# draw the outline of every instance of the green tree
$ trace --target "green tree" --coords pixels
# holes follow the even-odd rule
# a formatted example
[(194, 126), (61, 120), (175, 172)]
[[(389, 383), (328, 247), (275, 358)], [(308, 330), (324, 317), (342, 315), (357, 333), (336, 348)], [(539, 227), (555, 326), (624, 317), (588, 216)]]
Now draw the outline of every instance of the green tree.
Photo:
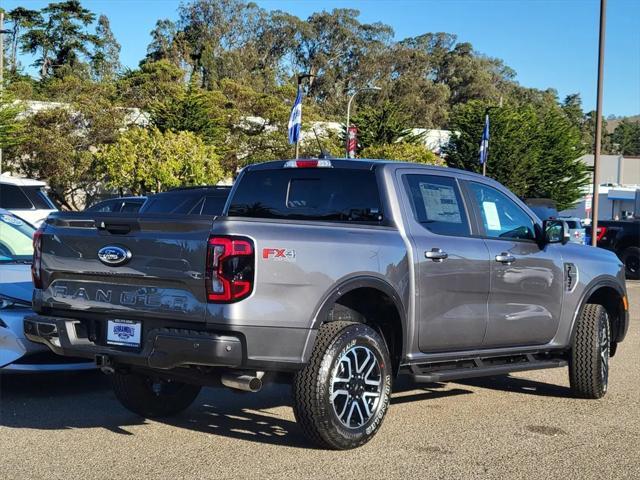
[(110, 23), (108, 19), (105, 15), (100, 15), (96, 29), (96, 36), (99, 41), (95, 45), (91, 60), (91, 64), (94, 76), (99, 81), (110, 81), (114, 80), (121, 69), (119, 57), (121, 48), (110, 28)]
[(611, 136), (612, 149), (617, 153), (624, 155), (636, 156), (640, 156), (640, 121), (633, 122), (623, 119), (615, 128)]
[(390, 102), (386, 102), (379, 107), (367, 106), (360, 109), (357, 114), (353, 118), (353, 123), (358, 129), (358, 137), (359, 147), (362, 149), (372, 146), (385, 145), (401, 142), (413, 144), (419, 143), (422, 139), (422, 135), (412, 133), (409, 127), (411, 124), (407, 115), (403, 112), (399, 106)]
[(365, 148), (360, 154), (362, 158), (395, 160), (411, 162), (430, 165), (444, 165), (444, 161), (432, 152), (426, 146), (419, 144), (397, 143), (392, 144), (376, 145)]
[(33, 66), (38, 66), (43, 78), (64, 67), (73, 71), (82, 70), (85, 66), (84, 60), (90, 57), (92, 47), (101, 44), (101, 40), (95, 35), (87, 32), (87, 27), (95, 20), (95, 16), (90, 10), (83, 8), (79, 0), (66, 0), (58, 3), (51, 3), (41, 10), (42, 18), (23, 34), (20, 40), (22, 50), (35, 56), (36, 60)]
[(149, 110), (153, 104), (164, 99), (176, 97), (184, 91), (184, 71), (167, 60), (161, 60), (156, 62), (143, 62), (139, 69), (128, 71), (117, 81), (117, 88), (122, 103), (130, 107), (135, 107)]
[(181, 132), (175, 133), (168, 131), (164, 133), (155, 128), (148, 129), (132, 128), (123, 133), (116, 143), (100, 148), (95, 155), (96, 163), (108, 186), (115, 189), (120, 189), (136, 194), (154, 193), (181, 186), (194, 185), (214, 185), (226, 176), (220, 165), (219, 158), (214, 147), (205, 144), (203, 140), (192, 132)]
[[(505, 105), (501, 108), (490, 109), (490, 136), (487, 175), (504, 184), (520, 197), (541, 197), (554, 199), (560, 210), (570, 207), (581, 195), (581, 188), (588, 183), (586, 168), (578, 159), (583, 153), (579, 130), (569, 120), (559, 107), (536, 110), (532, 105), (518, 106)], [(488, 105), (475, 101), (454, 108), (451, 120), (451, 128), (455, 133), (443, 151), (448, 166), (478, 172), (482, 170), (479, 160), (479, 146)]]
[(27, 119), (25, 127), (26, 138), (23, 142), (7, 152), (7, 158), (13, 170), (30, 178), (44, 179), (50, 185), (54, 197), (67, 209), (76, 210), (82, 206), (84, 193), (92, 189), (97, 181), (89, 148), (91, 143), (86, 135), (79, 133), (81, 118), (64, 107), (39, 112)]
[(151, 105), (151, 123), (162, 131), (171, 131), (175, 133), (181, 131), (190, 131), (202, 137), (207, 144), (222, 146), (226, 140), (228, 134), (226, 113), (224, 108), (226, 100), (221, 91), (210, 92), (199, 89), (196, 85), (191, 84), (187, 89), (171, 97), (166, 97)]
[(0, 91), (0, 148), (4, 149), (15, 146), (23, 140), (24, 126), (24, 122), (20, 120), (20, 116), (24, 109), (21, 103), (17, 102), (12, 95), (5, 91)]
[(15, 75), (17, 73), (19, 64), (18, 59), (18, 53), (20, 44), (20, 40), (23, 30), (32, 28), (42, 23), (42, 17), (37, 10), (32, 10), (22, 7), (17, 7), (8, 12), (7, 19), (11, 27), (11, 31), (9, 45), (9, 57), (10, 73)]

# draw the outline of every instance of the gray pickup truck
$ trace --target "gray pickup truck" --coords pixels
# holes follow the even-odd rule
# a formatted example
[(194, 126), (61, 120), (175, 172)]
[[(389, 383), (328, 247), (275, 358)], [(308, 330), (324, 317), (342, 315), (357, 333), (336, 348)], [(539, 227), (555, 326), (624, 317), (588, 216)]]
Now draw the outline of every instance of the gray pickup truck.
[(607, 390), (609, 361), (628, 330), (628, 308), (622, 263), (610, 251), (569, 243), (565, 223), (559, 219), (542, 222), (513, 194), (493, 180), (460, 170), (386, 161), (332, 159), (276, 161), (247, 167), (240, 174), (220, 217), (141, 214), (55, 213), (36, 234), (33, 274), (36, 289), (33, 301), (37, 315), (24, 320), (28, 339), (46, 344), (57, 354), (91, 358), (111, 377), (115, 393), (126, 408), (146, 417), (172, 415), (189, 407), (202, 386), (222, 386), (256, 392), (265, 382), (285, 379), (291, 383), (295, 417), (309, 439), (326, 448), (345, 449), (361, 446), (377, 432), (388, 407), (393, 378), (404, 373), (418, 382), (436, 382), (546, 368), (568, 366), (571, 386), (577, 397), (601, 398)]

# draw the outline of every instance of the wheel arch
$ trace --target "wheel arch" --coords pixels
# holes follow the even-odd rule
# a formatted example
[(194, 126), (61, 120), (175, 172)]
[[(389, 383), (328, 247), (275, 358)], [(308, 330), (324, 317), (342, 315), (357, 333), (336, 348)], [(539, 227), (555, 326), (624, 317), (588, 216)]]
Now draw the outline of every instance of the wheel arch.
[[(583, 310), (586, 304), (599, 304), (603, 306), (607, 312), (609, 316), (611, 324), (611, 337), (614, 344), (622, 341), (626, 335), (628, 327), (628, 310), (625, 305), (626, 292), (615, 279), (606, 277), (604, 278), (595, 278), (585, 289), (579, 303), (579, 307), (574, 315), (571, 331), (571, 339), (572, 343), (575, 336), (577, 321)], [(616, 351), (614, 346), (612, 354)]]
[[(342, 306), (357, 313), (351, 320), (368, 324), (377, 330), (383, 337), (389, 349), (389, 353), (394, 364), (394, 370), (396, 374), (406, 351), (407, 315), (401, 297), (393, 286), (385, 280), (374, 276), (362, 275), (340, 281), (331, 288), (316, 308), (311, 325), (312, 329), (317, 330), (322, 324), (333, 321), (345, 320), (339, 315), (332, 315), (336, 306)], [(308, 345), (309, 355), (313, 345)]]

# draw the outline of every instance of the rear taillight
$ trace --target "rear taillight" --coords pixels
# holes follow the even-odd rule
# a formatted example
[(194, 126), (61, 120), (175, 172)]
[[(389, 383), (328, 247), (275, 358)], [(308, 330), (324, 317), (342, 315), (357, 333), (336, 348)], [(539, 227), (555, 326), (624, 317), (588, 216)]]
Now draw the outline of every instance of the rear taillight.
[(33, 283), (35, 288), (39, 289), (43, 288), (42, 287), (41, 264), (42, 260), (42, 235), (43, 231), (41, 226), (34, 234), (33, 239), (33, 259), (31, 269)]
[(607, 228), (605, 227), (598, 227), (597, 230), (597, 232), (596, 239), (598, 243), (605, 235), (607, 231)]
[(254, 263), (255, 263), (253, 242), (246, 237), (217, 236), (209, 238), (207, 252), (207, 264), (205, 277), (207, 297), (208, 301), (214, 303), (229, 303), (241, 300), (249, 296), (253, 288), (254, 272)]

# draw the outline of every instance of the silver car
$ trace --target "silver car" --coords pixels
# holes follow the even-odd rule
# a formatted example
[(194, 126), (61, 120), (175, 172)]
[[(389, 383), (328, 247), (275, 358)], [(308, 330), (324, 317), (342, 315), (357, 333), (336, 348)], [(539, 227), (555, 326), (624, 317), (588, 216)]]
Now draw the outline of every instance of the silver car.
[(586, 244), (586, 231), (581, 219), (574, 217), (559, 217), (559, 219), (565, 221), (569, 229), (570, 239), (569, 241), (573, 243), (582, 244)]
[(34, 228), (10, 212), (0, 209), (0, 373), (58, 371), (89, 369), (95, 368), (92, 362), (82, 359), (68, 359), (52, 354), (48, 348), (28, 341), (24, 338), (23, 323), (24, 317), (34, 314), (31, 309), (32, 285), (30, 269), (33, 254), (32, 239)]

